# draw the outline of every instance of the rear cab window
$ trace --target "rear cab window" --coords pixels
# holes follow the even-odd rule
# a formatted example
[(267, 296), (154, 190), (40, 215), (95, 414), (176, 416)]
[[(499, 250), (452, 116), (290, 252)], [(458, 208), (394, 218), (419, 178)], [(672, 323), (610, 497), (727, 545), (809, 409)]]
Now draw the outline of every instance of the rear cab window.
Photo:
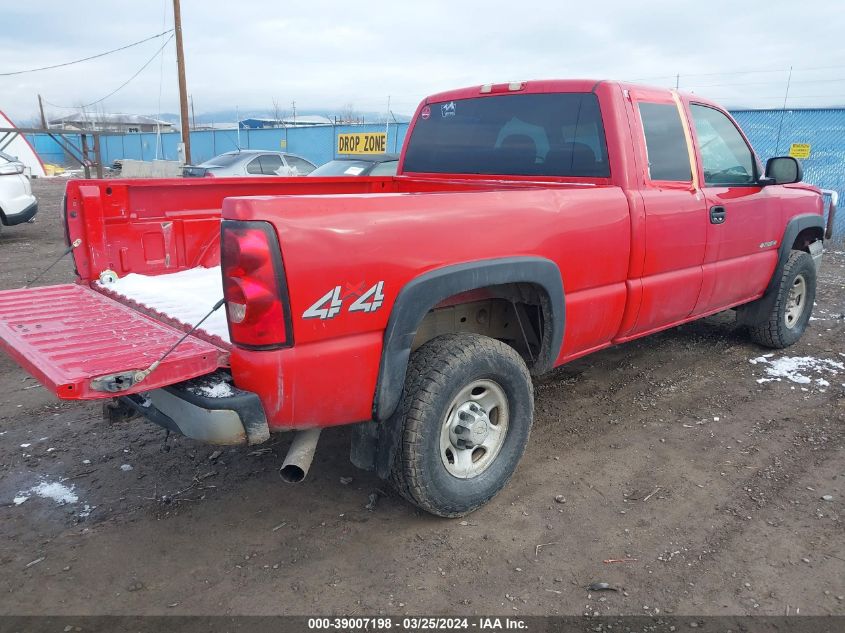
[(421, 111), (407, 145), (403, 169), (407, 173), (449, 173), (464, 174), (608, 178), (610, 174), (604, 128), (597, 97), (592, 93), (543, 93), (539, 94), (508, 94), (455, 100), (426, 104)]

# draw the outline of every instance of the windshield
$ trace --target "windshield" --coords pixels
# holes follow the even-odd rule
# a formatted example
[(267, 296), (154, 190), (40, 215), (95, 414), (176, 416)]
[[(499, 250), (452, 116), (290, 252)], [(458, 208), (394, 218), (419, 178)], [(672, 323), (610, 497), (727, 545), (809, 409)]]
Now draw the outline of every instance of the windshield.
[(242, 157), (242, 154), (238, 153), (227, 153), (215, 157), (201, 164), (202, 167), (227, 167), (232, 165), (239, 161)]
[(309, 176), (355, 176), (362, 175), (373, 166), (373, 162), (364, 160), (333, 160), (317, 168), (310, 172)]
[(0, 151), (0, 160), (4, 160), (8, 162), (18, 162), (17, 158), (8, 154), (4, 152)]
[(558, 93), (554, 94), (514, 94), (466, 99), (428, 104), (421, 111), (408, 144), (403, 168), (404, 172), (555, 176), (610, 177), (605, 138), (597, 97), (591, 93)]

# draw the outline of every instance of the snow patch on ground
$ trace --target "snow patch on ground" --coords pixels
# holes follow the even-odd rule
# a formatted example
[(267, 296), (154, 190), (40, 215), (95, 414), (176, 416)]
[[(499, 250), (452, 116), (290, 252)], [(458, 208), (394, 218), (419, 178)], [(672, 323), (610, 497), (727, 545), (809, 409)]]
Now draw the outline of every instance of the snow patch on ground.
[(73, 486), (67, 486), (59, 482), (53, 482), (43, 481), (27, 490), (19, 492), (17, 496), (13, 499), (14, 505), (20, 505), (26, 501), (33, 495), (54, 501), (60, 505), (77, 503), (79, 497), (75, 494)]
[(211, 398), (217, 398), (230, 397), (235, 393), (230, 384), (222, 380), (215, 384), (203, 384), (189, 387), (190, 391), (195, 394)]
[(827, 387), (831, 383), (822, 376), (832, 377), (845, 370), (845, 363), (837, 361), (809, 356), (803, 356), (774, 358), (774, 354), (768, 354), (749, 360), (751, 364), (763, 366), (767, 377), (757, 378), (758, 383), (787, 380), (799, 384), (809, 384), (814, 382), (821, 387)]
[[(97, 282), (101, 287), (190, 326), (200, 321), (223, 296), (221, 270), (218, 266), (210, 268), (199, 267), (187, 270), (155, 276), (150, 276), (132, 273), (111, 283)], [(225, 308), (221, 307), (208, 318), (199, 329), (228, 342), (229, 338)]]

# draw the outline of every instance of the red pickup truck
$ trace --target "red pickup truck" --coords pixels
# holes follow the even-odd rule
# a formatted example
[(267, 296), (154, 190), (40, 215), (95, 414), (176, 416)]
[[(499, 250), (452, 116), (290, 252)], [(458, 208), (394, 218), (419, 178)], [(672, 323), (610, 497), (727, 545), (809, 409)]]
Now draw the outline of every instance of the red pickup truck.
[(610, 81), (557, 80), (481, 85), (425, 98), (412, 118), (396, 177), (70, 181), (65, 202), (67, 233), (78, 274), (74, 284), (0, 292), (0, 340), (4, 349), (61, 399), (107, 399), (110, 417), (142, 416), (172, 431), (217, 444), (260, 443), (277, 431), (297, 431), (281, 473), (289, 481), (305, 477), (321, 428), (352, 423), (352, 463), (390, 479), (404, 498), (441, 517), (465, 515), (491, 499), (509, 480), (527, 444), (533, 416), (532, 376), (589, 353), (733, 307), (756, 343), (777, 349), (799, 340), (811, 316), (825, 229), (822, 198), (816, 187), (802, 183), (801, 165), (792, 157), (771, 158), (764, 170), (740, 128), (722, 108), (697, 96)]

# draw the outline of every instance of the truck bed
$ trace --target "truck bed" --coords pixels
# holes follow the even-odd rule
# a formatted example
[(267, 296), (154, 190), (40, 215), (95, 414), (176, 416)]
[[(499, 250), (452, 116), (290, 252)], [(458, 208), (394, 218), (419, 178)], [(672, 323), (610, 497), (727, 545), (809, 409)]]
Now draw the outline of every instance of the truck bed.
[[(549, 212), (560, 208), (558, 197), (566, 190), (573, 209), (594, 185), (524, 180), (361, 177), (357, 178), (270, 178), (69, 181), (66, 194), (66, 230), (78, 276), (75, 284), (0, 292), (0, 346), (61, 399), (98, 399), (143, 392), (195, 378), (233, 364), (235, 355), (248, 353), (231, 346), (223, 307), (148, 374), (142, 375), (223, 297), (220, 267), (220, 222), (226, 197), (274, 207), (259, 219), (276, 223), (288, 215), (308, 240), (287, 242), (297, 283), (292, 296), (291, 313), (302, 314), (331, 277), (322, 267), (332, 258), (317, 257), (317, 251), (344, 252), (349, 261), (347, 272), (357, 275), (361, 266), (376, 270), (361, 258), (374, 257), (378, 249), (356, 247), (360, 216), (367, 215), (371, 233), (391, 249), (400, 249), (396, 262), (406, 261), (406, 245), (431, 228), (424, 224), (395, 222), (397, 218), (424, 213), (443, 222), (443, 226), (465, 230), (464, 199), (445, 195), (474, 192), (478, 197), (466, 198), (473, 208), (493, 209), (495, 222), (512, 224), (512, 208), (526, 209), (536, 221), (547, 221)], [(618, 238), (617, 250), (624, 251), (627, 238), (627, 204), (618, 189), (600, 186), (594, 204), (606, 204), (612, 210), (599, 222), (591, 218), (586, 243), (612, 225)], [(338, 324), (310, 323), (300, 327), (299, 363), (290, 375), (300, 374), (305, 384), (322, 384), (308, 372), (323, 373), (330, 361), (319, 345), (311, 345), (316, 327), (347, 327), (345, 319)], [(292, 418), (278, 400), (281, 392), (248, 382), (264, 372), (240, 373), (238, 386), (259, 394), (274, 426)], [(334, 424), (340, 410), (363, 419), (370, 414), (339, 398), (328, 412), (314, 412), (311, 423)], [(344, 394), (372, 392), (375, 372), (343, 373)], [(363, 335), (375, 351), (389, 311), (381, 310)], [(433, 251), (413, 270), (428, 269), (447, 258)], [(283, 405), (300, 410), (296, 398), (310, 398), (308, 391), (300, 388)], [(455, 245), (439, 231), (432, 243), (456, 253)], [(567, 312), (577, 316), (581, 302), (575, 292)], [(545, 239), (534, 231), (525, 237), (529, 247)], [(348, 223), (351, 230), (333, 232), (333, 228)], [(413, 271), (402, 265), (400, 277)], [(403, 234), (383, 235), (399, 228)], [(622, 280), (624, 269), (613, 273)]]
[[(200, 267), (155, 276), (132, 273), (111, 283), (95, 282), (95, 288), (116, 299), (160, 319), (188, 328), (198, 323), (223, 296), (220, 266), (210, 268)], [(215, 343), (230, 344), (225, 309), (219, 308), (197, 330), (198, 334), (214, 338)]]

